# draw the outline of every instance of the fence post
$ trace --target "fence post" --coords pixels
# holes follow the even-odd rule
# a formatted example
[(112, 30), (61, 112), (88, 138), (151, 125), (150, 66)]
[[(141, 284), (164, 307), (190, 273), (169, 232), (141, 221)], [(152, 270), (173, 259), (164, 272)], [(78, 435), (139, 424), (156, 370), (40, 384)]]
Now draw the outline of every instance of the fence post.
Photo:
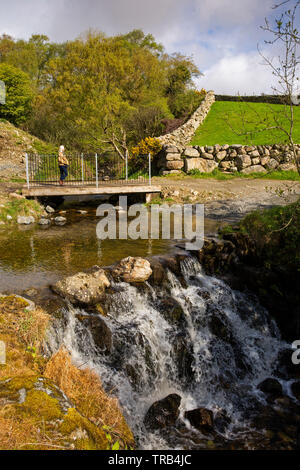
[(82, 185), (84, 182), (84, 166), (83, 153), (81, 153), (81, 167), (82, 181)]
[(29, 166), (28, 155), (29, 154), (25, 153), (25, 158), (26, 170), (26, 174), (27, 188), (29, 189), (30, 184), (29, 183)]
[(149, 166), (149, 185), (151, 185), (151, 155), (149, 152), (148, 156)]
[(95, 157), (95, 163), (96, 179), (96, 186), (98, 189), (98, 156), (96, 152)]
[(128, 150), (126, 150), (125, 160), (126, 174), (126, 181), (128, 181)]

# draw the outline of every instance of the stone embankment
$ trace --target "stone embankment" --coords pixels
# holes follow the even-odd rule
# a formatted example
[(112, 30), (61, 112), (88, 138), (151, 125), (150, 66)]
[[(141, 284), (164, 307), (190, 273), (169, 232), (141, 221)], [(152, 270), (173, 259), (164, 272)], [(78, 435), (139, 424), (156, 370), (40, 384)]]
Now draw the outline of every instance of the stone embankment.
[[(209, 173), (218, 168), (224, 172), (240, 172), (244, 174), (259, 173), (275, 170), (296, 170), (291, 147), (288, 145), (281, 145), (279, 144), (258, 146), (250, 145), (241, 145), (237, 144), (233, 145), (195, 146), (188, 146), (182, 149), (182, 147), (168, 144), (164, 146), (160, 153), (157, 156), (156, 163), (161, 175), (177, 174), (183, 171), (187, 173), (193, 170), (198, 170), (201, 172)], [(298, 156), (300, 159), (300, 145), (296, 146)]]

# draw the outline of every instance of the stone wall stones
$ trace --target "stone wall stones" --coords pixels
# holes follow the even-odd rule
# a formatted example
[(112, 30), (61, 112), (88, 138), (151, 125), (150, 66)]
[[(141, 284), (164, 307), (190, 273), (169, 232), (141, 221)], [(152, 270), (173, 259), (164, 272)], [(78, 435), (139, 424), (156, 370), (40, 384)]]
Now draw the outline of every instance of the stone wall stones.
[(181, 152), (186, 145), (190, 142), (196, 130), (199, 126), (204, 120), (209, 111), (211, 106), (215, 100), (214, 91), (208, 91), (204, 99), (201, 104), (197, 109), (192, 115), (188, 121), (171, 133), (158, 137), (159, 140), (163, 146), (176, 146)]
[[(264, 172), (277, 169), (284, 170), (296, 170), (291, 149), (289, 145), (281, 145), (277, 144), (273, 145), (255, 146), (231, 145), (197, 146), (188, 146), (184, 147), (166, 144), (156, 158), (156, 165), (162, 175), (181, 173), (182, 169), (186, 172), (196, 169), (202, 172), (210, 172), (217, 168), (224, 172), (232, 172), (239, 171), (245, 174), (260, 172)], [(298, 156), (300, 159), (300, 145), (297, 145)]]

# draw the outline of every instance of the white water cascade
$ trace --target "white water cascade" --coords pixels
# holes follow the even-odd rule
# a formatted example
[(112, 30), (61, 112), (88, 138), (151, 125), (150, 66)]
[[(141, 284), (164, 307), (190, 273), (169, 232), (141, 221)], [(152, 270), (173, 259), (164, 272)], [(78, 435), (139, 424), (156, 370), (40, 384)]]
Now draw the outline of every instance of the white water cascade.
[[(103, 319), (112, 333), (112, 351), (105, 355), (95, 343), (90, 330), (77, 318), (78, 314), (87, 316), (91, 314), (70, 306), (65, 312), (65, 321), (51, 331), (47, 348), (54, 353), (62, 344), (70, 351), (76, 364), (91, 368), (98, 373), (106, 390), (111, 391), (118, 397), (126, 418), (137, 439), (139, 449), (169, 449), (170, 445), (165, 435), (157, 431), (148, 432), (143, 423), (144, 416), (151, 405), (171, 393), (178, 393), (182, 398), (180, 410), (182, 422), (190, 429), (189, 423), (184, 418), (184, 412), (202, 406), (211, 410), (216, 414), (223, 411), (230, 419), (220, 432), (225, 438), (229, 439), (246, 431), (249, 425), (249, 417), (258, 402), (264, 402), (263, 394), (255, 388), (258, 383), (274, 374), (278, 352), (286, 347), (280, 336), (276, 326), (264, 308), (260, 306), (255, 297), (233, 290), (222, 281), (204, 274), (200, 265), (194, 258), (187, 258), (180, 263), (184, 281), (169, 271), (167, 286), (154, 287), (147, 283), (140, 288), (124, 283), (116, 283), (107, 303), (106, 308), (108, 315)], [(181, 313), (174, 321), (169, 320), (164, 313), (166, 299), (172, 300)], [(183, 437), (179, 437), (173, 448), (190, 448)]]

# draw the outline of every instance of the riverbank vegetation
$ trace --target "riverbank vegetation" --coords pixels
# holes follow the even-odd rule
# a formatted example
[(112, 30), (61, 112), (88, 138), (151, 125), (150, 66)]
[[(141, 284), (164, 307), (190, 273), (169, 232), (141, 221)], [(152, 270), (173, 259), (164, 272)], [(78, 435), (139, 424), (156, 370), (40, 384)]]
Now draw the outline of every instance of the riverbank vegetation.
[[(102, 33), (89, 31), (75, 40), (62, 43), (52, 43), (45, 35), (34, 35), (28, 40), (18, 40), (6, 35), (0, 36), (0, 80), (7, 80), (7, 104), (1, 105), (0, 116), (14, 123), (21, 124), (33, 134), (48, 142), (58, 145), (63, 142), (68, 149), (99, 151), (114, 150), (123, 158), (126, 150), (144, 138), (160, 135), (170, 124), (173, 119), (185, 120), (200, 104), (205, 94), (194, 89), (193, 78), (199, 76), (200, 72), (191, 58), (177, 53), (168, 56), (161, 44), (157, 43), (151, 34), (145, 34), (139, 30), (134, 30), (126, 34), (109, 37)], [(30, 93), (25, 105), (17, 107), (20, 115), (15, 118), (11, 105), (20, 101), (20, 87), (11, 85), (18, 76), (21, 85), (30, 83)]]
[[(0, 297), (0, 341), (4, 341), (6, 348), (6, 363), (0, 366), (0, 449), (11, 450), (54, 450), (75, 449), (90, 450), (128, 448), (134, 446), (134, 438), (123, 416), (116, 399), (105, 393), (98, 377), (91, 371), (84, 368), (78, 368), (72, 364), (69, 354), (64, 350), (59, 350), (57, 354), (49, 359), (44, 354), (44, 342), (46, 332), (52, 321), (51, 317), (40, 308), (31, 305), (24, 299), (11, 295)], [(61, 391), (65, 393), (70, 404), (67, 412), (64, 404), (66, 400)]]
[[(218, 101), (213, 104), (209, 113), (204, 122), (197, 130), (190, 145), (201, 145), (199, 146), (220, 144), (264, 145), (287, 142), (287, 136), (280, 129), (272, 128), (281, 125), (288, 131), (290, 122), (286, 115), (286, 106), (278, 104), (237, 102), (223, 101)], [(300, 107), (294, 106), (294, 123), (293, 138), (295, 143), (300, 142)]]
[(0, 197), (0, 222), (12, 224), (17, 222), (18, 216), (32, 216), (35, 218), (39, 217), (44, 213), (44, 208), (41, 204), (34, 200), (29, 200), (20, 196), (20, 199), (15, 197), (11, 198), (7, 197), (6, 198)]

